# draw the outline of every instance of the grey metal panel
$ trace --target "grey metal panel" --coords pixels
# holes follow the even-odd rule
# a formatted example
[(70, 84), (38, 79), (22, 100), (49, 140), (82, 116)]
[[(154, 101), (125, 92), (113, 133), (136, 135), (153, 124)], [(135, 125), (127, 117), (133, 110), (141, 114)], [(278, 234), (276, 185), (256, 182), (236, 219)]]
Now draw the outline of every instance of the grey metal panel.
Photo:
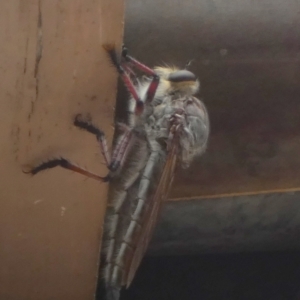
[(296, 249), (300, 249), (300, 192), (295, 193), (280, 193), (222, 198), (179, 201), (168, 202), (165, 206), (161, 222), (158, 226), (153, 240), (149, 250), (149, 254), (167, 255), (230, 252)]

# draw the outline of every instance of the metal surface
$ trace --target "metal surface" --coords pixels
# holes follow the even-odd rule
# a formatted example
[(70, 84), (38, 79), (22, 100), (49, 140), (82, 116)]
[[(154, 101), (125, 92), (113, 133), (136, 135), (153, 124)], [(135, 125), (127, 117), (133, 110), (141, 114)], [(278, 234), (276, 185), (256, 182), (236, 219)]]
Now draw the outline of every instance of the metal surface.
[(182, 171), (175, 182), (171, 198), (184, 198), (211, 195), (230, 194), (300, 188), (300, 182), (300, 117), (300, 103), (299, 99), (300, 85), (300, 33), (298, 29), (300, 25), (300, 5), (298, 1), (263, 0), (259, 1), (241, 0), (201, 0), (173, 1), (157, 0), (153, 1), (127, 0), (125, 31), (125, 42), (135, 56), (149, 65), (155, 65), (165, 62), (183, 66), (188, 59), (193, 59), (191, 70), (198, 75), (202, 85), (201, 95), (210, 113), (211, 125), (211, 137), (207, 152), (203, 158), (188, 171)]
[[(153, 1), (127, 0), (125, 24), (125, 42), (135, 56), (151, 66), (164, 62), (183, 66), (188, 60), (193, 59), (190, 69), (199, 77), (201, 84), (200, 94), (210, 114), (211, 134), (207, 151), (202, 158), (187, 171), (181, 171), (176, 178), (171, 194), (171, 200), (180, 200), (168, 204), (152, 245), (151, 253), (161, 254), (221, 251), (232, 251), (299, 247), (298, 238), (300, 220), (297, 214), (299, 207), (297, 194), (291, 196), (287, 191), (300, 189), (300, 103), (299, 99), (300, 93), (300, 5), (298, 1), (262, 0), (201, 0), (173, 1), (157, 0)], [(263, 191), (272, 195), (255, 195)], [(216, 196), (216, 200), (207, 197)], [(284, 193), (273, 193), (280, 190)]]
[(168, 202), (164, 209), (161, 222), (158, 225), (157, 230), (149, 250), (149, 254), (156, 255), (186, 255), (205, 253), (241, 252), (248, 251), (271, 251), (276, 250), (299, 249), (300, 245), (299, 235), (300, 229), (300, 192), (295, 193), (279, 193), (248, 196), (182, 201)]
[(147, 300), (151, 299), (168, 300), (181, 300), (185, 299), (192, 300), (272, 300), (300, 300), (300, 288), (299, 284), (300, 270), (300, 253), (299, 252), (286, 251), (288, 252), (247, 253), (239, 254), (205, 255), (173, 257), (148, 257), (145, 261), (138, 276), (131, 289), (127, 292), (123, 294), (122, 300)]

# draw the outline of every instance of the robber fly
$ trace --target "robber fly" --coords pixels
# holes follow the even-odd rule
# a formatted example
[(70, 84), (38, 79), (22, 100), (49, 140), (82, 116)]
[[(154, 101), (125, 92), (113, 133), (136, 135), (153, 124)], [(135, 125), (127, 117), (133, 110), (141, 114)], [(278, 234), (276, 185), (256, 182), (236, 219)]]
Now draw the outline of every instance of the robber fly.
[[(205, 151), (209, 134), (209, 118), (204, 104), (193, 95), (199, 91), (199, 82), (193, 73), (185, 69), (180, 69), (173, 67), (157, 67), (152, 70), (129, 55), (127, 50), (124, 46), (120, 59), (113, 45), (105, 45), (104, 47), (130, 94), (128, 111), (129, 115), (127, 124), (118, 124), (122, 132), (116, 142), (110, 158), (104, 133), (80, 115), (75, 117), (74, 125), (95, 135), (101, 146), (103, 156), (106, 162), (109, 172), (105, 178), (79, 167), (64, 158), (54, 159), (32, 168), (29, 172), (34, 175), (40, 171), (58, 166), (71, 170), (101, 181), (110, 181), (110, 187), (105, 221), (103, 243), (103, 251), (104, 259), (102, 272), (107, 292), (106, 296), (107, 300), (118, 300), (121, 288), (130, 285), (147, 248), (163, 202), (167, 197), (173, 181), (175, 170), (178, 166), (187, 168), (194, 159)], [(136, 76), (133, 68), (146, 74), (146, 76)]]

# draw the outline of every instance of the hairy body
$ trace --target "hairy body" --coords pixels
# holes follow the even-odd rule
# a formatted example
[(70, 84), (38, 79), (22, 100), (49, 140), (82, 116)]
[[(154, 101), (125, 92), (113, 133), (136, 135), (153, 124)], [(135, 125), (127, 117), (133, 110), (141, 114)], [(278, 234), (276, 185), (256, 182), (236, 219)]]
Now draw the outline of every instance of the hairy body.
[[(174, 170), (170, 171), (168, 178), (163, 178), (162, 175), (167, 159), (170, 144), (176, 136), (176, 146), (177, 151), (176, 164), (179, 162), (183, 168), (188, 167), (195, 157), (200, 155), (205, 151), (209, 133), (209, 122), (206, 109), (202, 102), (193, 96), (198, 91), (199, 82), (195, 80), (173, 82), (169, 80), (170, 75), (181, 70), (174, 68), (160, 68), (153, 69), (160, 79), (153, 101), (145, 106), (144, 112), (138, 116), (134, 113), (136, 101), (131, 98), (129, 106), (130, 113), (129, 124), (132, 136), (125, 161), (120, 173), (112, 179), (111, 184), (108, 209), (106, 214), (105, 233), (103, 241), (103, 253), (105, 253), (105, 259), (103, 275), (108, 288), (115, 295), (122, 285), (129, 286), (150, 238), (146, 240), (141, 236), (144, 234), (143, 227), (147, 226), (147, 221), (156, 201), (161, 202), (167, 197), (167, 193), (172, 183)], [(151, 81), (150, 77), (137, 80), (136, 89), (140, 98), (144, 100)], [(167, 188), (161, 190), (161, 195), (156, 196), (157, 186), (161, 180), (167, 182)], [(139, 256), (135, 255), (138, 247), (144, 248)], [(109, 300), (118, 298), (112, 296)]]

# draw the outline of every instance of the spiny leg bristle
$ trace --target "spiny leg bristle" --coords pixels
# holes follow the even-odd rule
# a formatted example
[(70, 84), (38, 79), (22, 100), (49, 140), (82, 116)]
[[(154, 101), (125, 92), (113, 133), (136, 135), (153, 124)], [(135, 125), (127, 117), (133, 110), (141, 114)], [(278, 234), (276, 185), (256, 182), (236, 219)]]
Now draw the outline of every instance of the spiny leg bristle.
[(75, 116), (74, 121), (74, 125), (79, 128), (82, 129), (83, 129), (97, 136), (97, 137), (101, 137), (104, 136), (104, 133), (90, 122), (91, 121), (84, 121), (81, 114), (79, 114)]
[(116, 49), (115, 45), (111, 44), (107, 44), (103, 45), (103, 47), (107, 52), (109, 56), (111, 61), (116, 68), (117, 66), (117, 68), (120, 73), (120, 63)]
[(25, 174), (29, 174), (34, 175), (44, 170), (53, 168), (58, 166), (65, 167), (68, 165), (69, 165), (69, 161), (61, 157), (61, 158), (52, 159), (45, 162), (43, 162), (35, 167), (31, 168), (27, 166), (26, 165), (26, 170), (22, 169)]

